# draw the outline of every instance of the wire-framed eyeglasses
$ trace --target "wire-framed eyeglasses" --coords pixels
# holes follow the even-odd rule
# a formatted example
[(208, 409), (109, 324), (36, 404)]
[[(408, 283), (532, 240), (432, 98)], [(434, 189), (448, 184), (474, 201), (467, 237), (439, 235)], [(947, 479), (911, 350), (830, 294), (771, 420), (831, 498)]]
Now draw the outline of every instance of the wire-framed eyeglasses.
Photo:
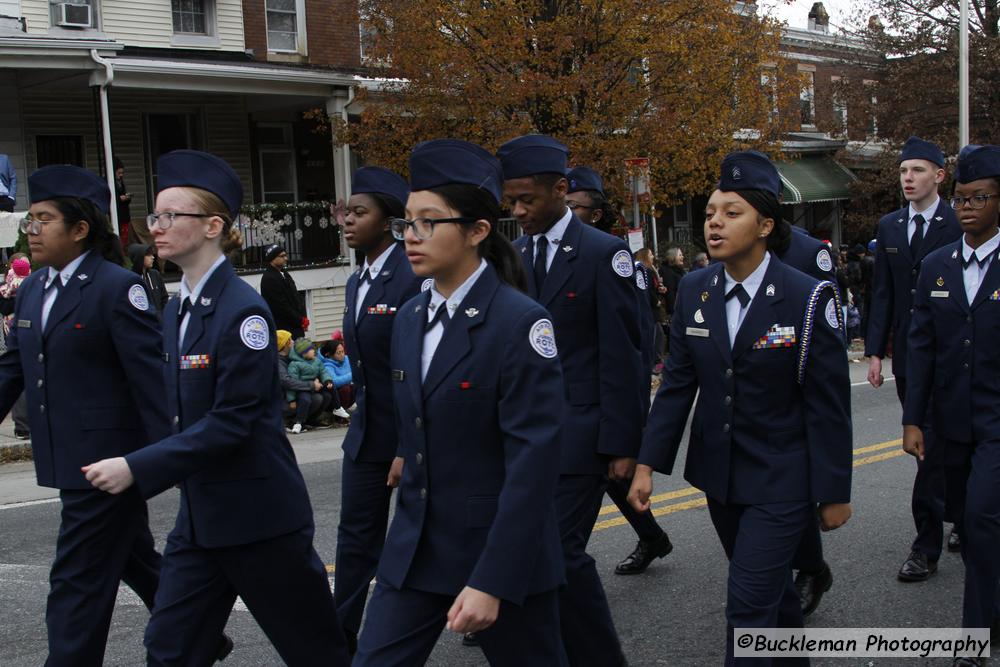
[(395, 239), (400, 240), (404, 240), (407, 228), (412, 229), (414, 236), (420, 240), (425, 240), (430, 239), (433, 235), (435, 225), (444, 223), (467, 224), (475, 223), (478, 219), (470, 217), (455, 217), (451, 218), (441, 218), (437, 219), (429, 218), (420, 218), (413, 220), (409, 220), (401, 218), (390, 218), (390, 229)]

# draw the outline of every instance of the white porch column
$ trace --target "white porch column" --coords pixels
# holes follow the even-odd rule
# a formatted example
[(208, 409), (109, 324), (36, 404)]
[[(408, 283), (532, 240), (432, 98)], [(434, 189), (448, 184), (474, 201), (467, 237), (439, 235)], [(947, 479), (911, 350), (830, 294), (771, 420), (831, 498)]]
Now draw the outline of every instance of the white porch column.
[[(352, 166), (351, 161), (351, 147), (347, 144), (337, 144), (335, 137), (332, 142), (335, 188), (335, 196), (337, 200), (347, 201), (351, 191)], [(347, 108), (353, 100), (355, 94), (353, 88), (342, 88), (336, 90), (326, 103), (326, 109), (328, 116), (341, 118), (346, 122), (348, 118)], [(355, 254), (347, 245), (341, 229), (341, 255), (348, 257), (351, 270), (356, 268)]]

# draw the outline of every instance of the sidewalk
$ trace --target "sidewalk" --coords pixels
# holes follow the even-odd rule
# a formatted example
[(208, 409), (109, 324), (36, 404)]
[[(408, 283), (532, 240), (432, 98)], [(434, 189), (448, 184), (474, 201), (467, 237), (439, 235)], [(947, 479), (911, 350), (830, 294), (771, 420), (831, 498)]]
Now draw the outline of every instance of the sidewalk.
[[(0, 505), (49, 499), (58, 497), (58, 490), (37, 485), (33, 462), (27, 461), (0, 465)], [(347, 431), (346, 425), (340, 427), (309, 431), (298, 435), (288, 435), (300, 465), (305, 464), (338, 460), (344, 456), (341, 446)], [(27, 441), (16, 440), (13, 433), (13, 423), (9, 418), (0, 423), (0, 450), (29, 445)]]

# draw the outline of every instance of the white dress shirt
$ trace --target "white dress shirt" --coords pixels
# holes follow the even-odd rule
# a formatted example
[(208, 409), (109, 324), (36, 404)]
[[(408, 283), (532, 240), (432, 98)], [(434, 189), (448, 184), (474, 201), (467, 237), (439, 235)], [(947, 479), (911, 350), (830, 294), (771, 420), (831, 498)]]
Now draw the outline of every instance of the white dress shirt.
[(48, 267), (48, 275), (43, 286), (46, 291), (58, 276), (61, 284), (55, 289), (50, 290), (46, 292), (43, 300), (41, 316), (41, 322), (42, 332), (45, 329), (50, 312), (58, 295), (58, 290), (66, 286), (69, 282), (90, 251), (86, 251), (66, 265), (62, 270), (57, 270), (52, 267)]
[[(181, 308), (185, 299), (190, 301), (191, 306), (195, 305), (205, 285), (215, 271), (226, 259), (226, 255), (220, 255), (218, 258), (199, 281), (193, 290), (188, 286), (188, 280), (186, 276), (182, 276), (180, 287), (180, 300)], [(182, 347), (184, 338), (190, 317), (190, 309), (185, 315), (180, 324), (177, 341), (179, 349)]]
[(917, 214), (922, 215), (925, 221), (923, 229), (923, 233), (926, 237), (927, 230), (940, 201), (940, 197), (936, 196), (934, 202), (928, 207), (920, 212), (915, 210), (912, 201), (909, 206), (907, 229), (907, 238), (910, 242), (916, 229), (916, 224), (913, 219)]
[[(481, 260), (479, 267), (447, 299), (436, 290), (436, 285), (432, 284), (430, 291), (431, 295), (427, 310), (427, 323), (433, 320), (438, 308), (445, 307), (452, 320), (462, 301), (474, 285), (487, 266), (486, 260)], [(421, 381), (425, 379), (435, 353), (444, 333), (444, 328), (439, 320), (429, 331), (424, 333), (421, 361)]]
[(764, 278), (770, 259), (770, 253), (766, 251), (763, 259), (756, 269), (745, 279), (740, 283), (730, 276), (728, 272), (724, 271), (725, 278), (724, 293), (727, 294), (738, 284), (741, 284), (751, 299), (744, 308), (738, 298), (734, 297), (726, 301), (726, 315), (730, 346), (732, 347), (743, 320)]
[[(567, 207), (564, 214), (548, 231), (543, 234), (532, 235), (533, 247), (537, 249), (537, 240), (542, 236), (546, 237), (548, 244), (548, 248), (546, 256), (546, 273), (550, 269), (560, 242), (564, 236), (569, 223), (572, 218), (572, 211)], [(534, 261), (534, 255), (531, 260)]]
[[(971, 306), (977, 294), (988, 269), (995, 256), (1000, 243), (1000, 231), (990, 239), (975, 249), (968, 246), (963, 235), (962, 246), (963, 259), (969, 264), (963, 271), (964, 285), (968, 302)], [(969, 261), (974, 254), (979, 261)]]
[[(361, 312), (361, 307), (373, 281), (379, 276), (382, 268), (396, 247), (397, 243), (392, 243), (375, 261), (370, 267), (366, 258), (359, 277), (359, 284), (356, 297), (355, 322), (359, 319)], [(361, 282), (367, 272), (371, 276), (369, 281)]]

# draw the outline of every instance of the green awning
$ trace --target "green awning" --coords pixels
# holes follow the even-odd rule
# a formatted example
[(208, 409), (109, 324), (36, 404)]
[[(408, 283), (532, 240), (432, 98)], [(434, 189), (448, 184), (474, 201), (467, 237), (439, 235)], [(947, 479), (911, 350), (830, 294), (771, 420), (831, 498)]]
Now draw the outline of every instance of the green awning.
[(804, 157), (795, 160), (776, 162), (782, 183), (783, 204), (792, 204), (843, 200), (851, 198), (850, 185), (857, 179), (849, 170), (828, 157)]

